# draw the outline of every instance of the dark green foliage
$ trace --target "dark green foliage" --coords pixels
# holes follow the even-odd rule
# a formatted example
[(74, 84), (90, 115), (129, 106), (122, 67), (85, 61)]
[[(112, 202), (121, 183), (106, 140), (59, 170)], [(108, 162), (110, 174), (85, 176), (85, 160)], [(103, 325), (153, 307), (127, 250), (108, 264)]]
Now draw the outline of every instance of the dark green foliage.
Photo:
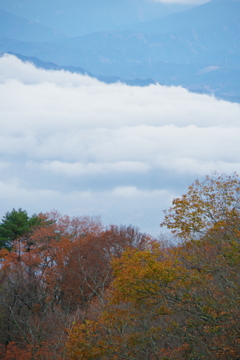
[(9, 250), (11, 249), (11, 245), (12, 241), (18, 238), (24, 237), (28, 237), (30, 233), (32, 228), (38, 225), (40, 225), (41, 221), (35, 214), (29, 217), (26, 211), (20, 208), (17, 210), (13, 209), (11, 212), (7, 212), (3, 217), (0, 226), (0, 248), (5, 248)]

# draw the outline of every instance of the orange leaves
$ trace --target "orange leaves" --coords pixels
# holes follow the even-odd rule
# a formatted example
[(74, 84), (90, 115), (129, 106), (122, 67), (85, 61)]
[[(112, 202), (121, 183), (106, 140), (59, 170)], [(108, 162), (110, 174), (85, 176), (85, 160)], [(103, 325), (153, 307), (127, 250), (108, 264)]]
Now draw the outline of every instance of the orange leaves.
[[(74, 348), (78, 349), (78, 359), (92, 359), (92, 354), (86, 354), (86, 345), (90, 339), (91, 346), (89, 345), (88, 349), (98, 351), (104, 347), (105, 351), (104, 356), (102, 354), (102, 359), (112, 359), (115, 352), (117, 355), (117, 359), (128, 357), (134, 359), (140, 359), (148, 353), (150, 356), (145, 358), (151, 359), (155, 358), (155, 354), (159, 354), (164, 342), (168, 337), (171, 320), (176, 315), (183, 310), (184, 303), (181, 299), (184, 285), (187, 292), (189, 284), (195, 282), (191, 275), (192, 271), (187, 271), (178, 260), (171, 256), (162, 254), (160, 249), (155, 245), (151, 251), (128, 250), (118, 259), (114, 259), (112, 262), (115, 278), (112, 284), (112, 290), (109, 296), (109, 301), (105, 309), (96, 322), (82, 326), (76, 326), (70, 334), (70, 351), (71, 359), (75, 359), (74, 354)], [(176, 323), (175, 330), (180, 326)], [(101, 347), (99, 344), (99, 339), (101, 339)], [(98, 341), (95, 340), (97, 335)], [(78, 336), (74, 335), (78, 332)]]
[(237, 262), (240, 251), (238, 237), (234, 237), (235, 231), (228, 231), (231, 238), (223, 236), (219, 229), (213, 228), (205, 236), (198, 240), (192, 240), (170, 249), (165, 250), (156, 244), (148, 244), (145, 250), (133, 249), (127, 249), (120, 258), (112, 259), (112, 265), (115, 278), (112, 283), (107, 302), (95, 321), (81, 325), (75, 325), (69, 335), (68, 347), (70, 359), (102, 359), (106, 360), (117, 359), (157, 359), (161, 360), (170, 359), (179, 360), (183, 359), (200, 358), (208, 360), (215, 359), (225, 360), (235, 358), (240, 351), (238, 342), (240, 314), (239, 305), (239, 261)]
[[(219, 176), (215, 173), (213, 177), (206, 177), (203, 183), (197, 180), (182, 198), (174, 200), (172, 208), (167, 212), (164, 223), (179, 236), (187, 240), (178, 245), (169, 247), (153, 241), (149, 236), (139, 233), (136, 228), (112, 226), (104, 230), (98, 218), (71, 218), (54, 213), (42, 216), (42, 224), (33, 231), (30, 238), (16, 240), (13, 253), (1, 252), (1, 285), (4, 289), (0, 309), (7, 324), (5, 330), (9, 341), (19, 341), (19, 360), (23, 355), (27, 360), (30, 353), (33, 359), (42, 360), (65, 358), (75, 360), (118, 360), (122, 359), (137, 360), (165, 360), (212, 359), (229, 360), (239, 357), (240, 350), (239, 335), (240, 312), (239, 301), (240, 269), (240, 249), (239, 182), (237, 177)], [(11, 345), (4, 360), (15, 360), (16, 345)], [(62, 349), (63, 342), (66, 338), (65, 327), (69, 328), (66, 357)], [(47, 338), (53, 340), (49, 345)], [(52, 355), (49, 359), (48, 349)]]
[(54, 354), (51, 351), (48, 343), (41, 344), (41, 346), (40, 347), (32, 345), (27, 345), (23, 348), (19, 346), (14, 342), (10, 342), (6, 347), (2, 346), (0, 349), (0, 356), (1, 360), (54, 360), (63, 360), (63, 359), (60, 355)]
[(0, 354), (0, 358), (3, 360), (32, 360), (32, 350), (29, 346), (27, 349), (21, 349), (13, 342), (6, 347), (7, 348), (2, 347)]
[(97, 322), (93, 322), (87, 321), (86, 323), (78, 326), (74, 326), (71, 332), (70, 331), (70, 336), (67, 344), (68, 354), (70, 355), (70, 359), (77, 360), (84, 360), (88, 359), (91, 360), (104, 359), (104, 355), (107, 350), (107, 345), (101, 337), (102, 332), (101, 331), (101, 326)]
[[(35, 227), (27, 238), (22, 237), (15, 240), (12, 252), (2, 250), (0, 255), (2, 263), (0, 270), (2, 290), (0, 300), (0, 339), (2, 343), (15, 341), (16, 345), (10, 345), (3, 356), (3, 360), (13, 360), (17, 352), (27, 360), (28, 356), (37, 360), (59, 360), (63, 354), (63, 347), (66, 340), (66, 328), (70, 328), (73, 321), (81, 321), (82, 325), (76, 333), (85, 340), (80, 342), (81, 358), (103, 359), (106, 351), (111, 352), (113, 360), (115, 356), (108, 342), (108, 335), (103, 325), (111, 328), (112, 316), (103, 315), (101, 324), (88, 322), (87, 319), (94, 319), (99, 315), (106, 300), (112, 278), (111, 260), (113, 256), (120, 257), (126, 247), (133, 248), (143, 247), (151, 241), (150, 237), (141, 233), (134, 227), (120, 227), (114, 226), (104, 229), (98, 217), (76, 217), (62, 216), (55, 212), (40, 215), (39, 226)], [(119, 309), (113, 313), (119, 315), (121, 320), (113, 330), (124, 328), (129, 319), (127, 315)], [(80, 358), (80, 350), (75, 349), (72, 354), (76, 359)], [(106, 341), (102, 338), (103, 334), (107, 335)], [(95, 332), (99, 332), (98, 336), (93, 336)]]
[[(112, 260), (114, 279), (111, 286), (107, 302), (95, 322), (81, 326), (76, 325), (70, 333), (69, 340), (71, 345), (69, 354), (71, 359), (94, 359), (94, 350), (96, 359), (157, 359), (161, 360), (170, 359), (229, 359), (237, 358), (240, 352), (239, 337), (240, 310), (239, 306), (240, 262), (240, 227), (239, 204), (240, 186), (236, 173), (231, 178), (225, 175), (219, 176), (215, 173), (212, 177), (206, 177), (203, 182), (197, 181), (190, 187), (187, 194), (173, 201), (173, 205), (166, 214), (163, 224), (188, 241), (174, 247), (167, 249), (150, 242), (146, 246), (139, 249), (127, 249), (121, 256)], [(74, 348), (78, 349), (78, 357), (72, 357)]]
[(148, 251), (142, 251), (130, 250), (126, 251), (120, 259), (116, 259), (112, 261), (115, 278), (113, 282), (113, 287), (114, 289), (112, 301), (116, 302), (123, 301), (136, 301), (138, 292), (142, 294), (141, 299), (146, 295), (147, 298), (151, 294), (159, 294), (159, 285), (167, 286), (177, 279), (181, 270), (176, 268), (172, 260), (167, 258), (163, 261), (158, 261), (159, 252), (156, 248), (154, 252)]
[[(1, 268), (1, 282), (4, 292), (1, 288), (0, 307), (1, 314), (0, 325), (3, 333), (1, 341), (14, 341), (20, 345), (9, 347), (5, 355), (9, 357), (19, 347), (19, 355), (23, 349), (29, 349), (27, 344), (32, 346), (29, 350), (34, 351), (30, 358), (41, 359), (60, 359), (66, 333), (65, 329), (69, 324), (72, 316), (78, 318), (77, 309), (83, 306), (87, 307), (97, 293), (102, 272), (101, 267), (105, 266), (106, 262), (96, 269), (94, 267), (98, 254), (92, 250), (93, 238), (100, 237), (103, 230), (102, 225), (98, 218), (86, 216), (72, 219), (67, 216), (61, 216), (55, 212), (47, 214), (41, 214), (41, 224), (33, 230), (30, 237), (16, 239), (13, 245), (13, 251), (9, 253), (3, 250), (1, 254), (2, 263)], [(48, 341), (48, 345), (45, 349), (43, 356), (42, 344)], [(93, 276), (98, 273), (98, 278), (93, 284)], [(23, 355), (27, 359), (28, 353), (24, 350)], [(47, 357), (47, 350), (52, 354)], [(36, 351), (41, 348), (38, 356)], [(86, 258), (91, 256), (91, 260)], [(101, 287), (105, 288), (105, 284)]]

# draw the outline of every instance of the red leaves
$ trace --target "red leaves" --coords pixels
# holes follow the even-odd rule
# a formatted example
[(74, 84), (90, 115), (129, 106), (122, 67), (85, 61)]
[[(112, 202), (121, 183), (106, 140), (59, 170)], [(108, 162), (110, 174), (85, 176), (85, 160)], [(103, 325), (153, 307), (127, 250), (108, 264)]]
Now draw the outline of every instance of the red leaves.
[(6, 360), (24, 359), (51, 360), (69, 359), (78, 360), (160, 359), (218, 359), (223, 360), (237, 358), (240, 352), (239, 335), (240, 310), (239, 305), (240, 265), (240, 244), (239, 187), (237, 176), (229, 177), (224, 175), (219, 177), (215, 174), (213, 178), (207, 177), (202, 183), (197, 181), (189, 188), (189, 192), (180, 199), (174, 199), (172, 208), (166, 213), (164, 224), (188, 241), (171, 247), (155, 242), (148, 236), (131, 227), (120, 227), (114, 226), (104, 229), (99, 218), (61, 216), (57, 213), (41, 214), (41, 224), (33, 230), (30, 237), (16, 239), (13, 252), (1, 251), (0, 339), (2, 343), (9, 341), (9, 345), (2, 349), (1, 359)]
[(23, 349), (14, 342), (10, 342), (6, 347), (2, 346), (0, 349), (0, 356), (1, 360), (33, 360), (31, 359), (38, 360), (63, 360), (63, 357), (60, 356), (52, 353), (48, 343), (42, 343), (40, 349), (36, 346), (28, 344)]
[(113, 255), (120, 257), (126, 247), (142, 247), (151, 239), (132, 227), (122, 227), (112, 226), (105, 230), (98, 217), (76, 217), (62, 216), (55, 212), (46, 214), (40, 214), (41, 221), (39, 226), (32, 230), (31, 236), (16, 239), (13, 245), (13, 251), (2, 250), (0, 255), (2, 262), (0, 272), (3, 294), (0, 298), (0, 313), (4, 315), (0, 319), (0, 331), (3, 335), (0, 339), (3, 343), (7, 340), (11, 342), (4, 354), (3, 359), (14, 359), (15, 355), (19, 353), (19, 358), (56, 359), (63, 357), (63, 349), (67, 334), (66, 329), (71, 327), (73, 321), (79, 320), (84, 321), (88, 318), (96, 317), (99, 313), (112, 279), (112, 272), (111, 261)]
[(126, 250), (120, 258), (113, 259), (112, 264), (115, 276), (108, 295), (108, 301), (95, 321), (81, 325), (75, 325), (69, 335), (68, 348), (70, 359), (137, 359), (174, 359), (179, 360), (196, 358), (229, 360), (238, 358), (240, 353), (239, 335), (240, 310), (239, 306), (240, 264), (240, 226), (239, 201), (240, 189), (237, 174), (232, 177), (215, 175), (211, 178), (207, 177), (201, 184), (198, 180), (189, 188), (188, 194), (179, 199), (175, 199), (163, 222), (178, 235), (188, 240), (177, 246), (167, 249), (148, 241), (146, 248)]

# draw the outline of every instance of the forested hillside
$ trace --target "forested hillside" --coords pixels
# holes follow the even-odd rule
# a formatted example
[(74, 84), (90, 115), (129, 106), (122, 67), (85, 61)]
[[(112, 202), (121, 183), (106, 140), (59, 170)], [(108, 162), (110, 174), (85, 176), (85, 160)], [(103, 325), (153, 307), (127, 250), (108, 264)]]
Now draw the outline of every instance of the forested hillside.
[(1, 241), (0, 294), (0, 324), (1, 360), (58, 359), (81, 360), (94, 359), (104, 360), (121, 359), (210, 359), (237, 359), (240, 355), (239, 330), (240, 240), (240, 218), (239, 214), (240, 182), (237, 175), (229, 176), (215, 174), (200, 181), (196, 180), (185, 195), (174, 200), (170, 209), (166, 211), (162, 226), (166, 226), (173, 231), (175, 238), (172, 243), (155, 239), (130, 226), (111, 226), (104, 228), (99, 218), (86, 216), (76, 217), (62, 216), (55, 212), (30, 216), (22, 209), (13, 210), (5, 215), (0, 226)]

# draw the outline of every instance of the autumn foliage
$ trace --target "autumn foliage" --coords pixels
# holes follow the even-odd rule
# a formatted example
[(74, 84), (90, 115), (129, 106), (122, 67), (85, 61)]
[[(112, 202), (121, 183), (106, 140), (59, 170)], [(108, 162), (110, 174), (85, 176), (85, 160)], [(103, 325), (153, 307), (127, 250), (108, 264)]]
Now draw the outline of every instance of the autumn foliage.
[(113, 256), (120, 257), (126, 247), (134, 247), (141, 248), (150, 238), (132, 227), (123, 227), (112, 226), (105, 230), (99, 218), (85, 216), (72, 218), (60, 215), (56, 212), (45, 214), (40, 214), (41, 224), (36, 226), (28, 237), (19, 237), (13, 241), (11, 253), (5, 249), (1, 249), (0, 290), (0, 341), (2, 345), (0, 358), (6, 360), (23, 359), (60, 359), (65, 358), (65, 343), (67, 339), (67, 329), (71, 328), (73, 321), (83, 322), (88, 317), (93, 316), (100, 304), (104, 302), (105, 294), (109, 287), (113, 277), (110, 262)]
[(55, 212), (39, 215), (40, 220), (27, 236), (14, 239), (12, 251), (1, 249), (0, 289), (0, 359), (7, 360), (51, 360), (84, 360), (157, 359), (161, 360), (240, 359), (240, 218), (239, 207), (240, 183), (237, 175), (230, 176), (214, 174), (201, 182), (197, 180), (181, 198), (173, 200), (172, 206), (166, 213), (162, 224), (171, 229), (176, 236), (175, 244), (155, 240), (132, 227), (111, 226), (105, 229), (98, 217), (74, 217), (62, 216)]
[(166, 214), (164, 222), (182, 240), (178, 245), (167, 248), (156, 242), (149, 243), (144, 250), (134, 249), (127, 249), (121, 257), (112, 260), (114, 278), (107, 301), (97, 319), (77, 324), (72, 328), (67, 345), (69, 357), (74, 360), (81, 359), (163, 359), (238, 359), (240, 355), (240, 297), (240, 247), (239, 200), (240, 188), (237, 176), (229, 177), (224, 175), (219, 177), (215, 174), (213, 178), (207, 177), (202, 183), (198, 181), (189, 187), (189, 192), (181, 198), (173, 200), (173, 206)]

